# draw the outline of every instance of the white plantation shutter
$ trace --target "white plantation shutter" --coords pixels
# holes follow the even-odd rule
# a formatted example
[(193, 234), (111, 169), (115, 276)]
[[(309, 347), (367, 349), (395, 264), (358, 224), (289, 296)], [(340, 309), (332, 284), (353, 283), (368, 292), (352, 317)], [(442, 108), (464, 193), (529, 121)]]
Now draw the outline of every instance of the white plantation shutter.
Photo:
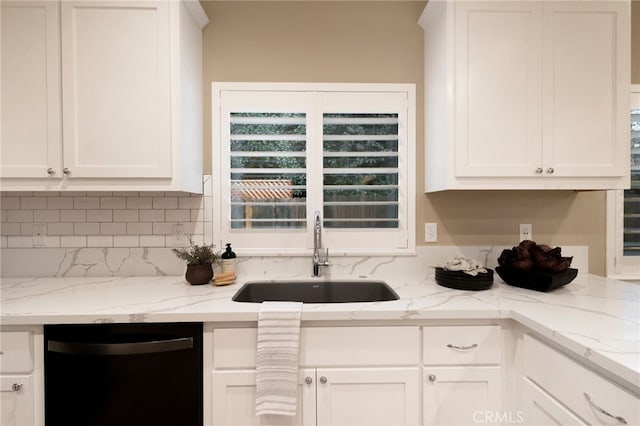
[(368, 85), (221, 83), (213, 85), (214, 133), (214, 177), (218, 185), (214, 213), (215, 231), (220, 244), (231, 242), (246, 254), (307, 254), (312, 246), (312, 212), (319, 211), (323, 220), (323, 243), (331, 252), (350, 253), (391, 253), (414, 251), (415, 159), (415, 93), (412, 85)]

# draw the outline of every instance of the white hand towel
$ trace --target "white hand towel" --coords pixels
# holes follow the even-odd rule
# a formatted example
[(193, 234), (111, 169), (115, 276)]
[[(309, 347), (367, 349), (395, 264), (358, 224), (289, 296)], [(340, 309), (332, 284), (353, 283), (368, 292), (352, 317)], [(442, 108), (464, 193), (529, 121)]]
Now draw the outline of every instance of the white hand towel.
[(263, 302), (259, 314), (257, 343), (256, 408), (256, 415), (272, 414), (292, 416), (296, 414), (298, 386), (300, 323), (302, 303), (296, 302)]

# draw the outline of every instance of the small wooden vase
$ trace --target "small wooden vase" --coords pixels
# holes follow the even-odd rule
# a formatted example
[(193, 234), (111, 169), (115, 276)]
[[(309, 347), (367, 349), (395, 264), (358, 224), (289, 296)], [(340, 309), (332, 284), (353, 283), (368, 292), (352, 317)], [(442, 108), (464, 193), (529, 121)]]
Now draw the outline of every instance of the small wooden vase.
[(187, 265), (187, 269), (186, 271), (185, 278), (190, 284), (195, 285), (201, 285), (209, 283), (214, 276), (213, 269), (211, 264), (206, 264), (202, 265)]

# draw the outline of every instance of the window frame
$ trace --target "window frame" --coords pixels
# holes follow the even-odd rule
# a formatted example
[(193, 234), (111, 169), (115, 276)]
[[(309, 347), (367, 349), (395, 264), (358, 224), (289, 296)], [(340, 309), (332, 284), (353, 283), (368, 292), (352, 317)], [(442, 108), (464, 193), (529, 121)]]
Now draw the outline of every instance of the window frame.
[[(640, 256), (624, 256), (624, 238), (623, 234), (624, 224), (624, 190), (611, 190), (606, 193), (606, 269), (607, 277), (624, 280), (640, 280)], [(638, 104), (634, 102), (630, 104), (630, 109), (640, 109), (640, 84), (631, 85), (630, 99), (634, 99)]]
[[(404, 139), (398, 149), (401, 160), (398, 167), (401, 174), (401, 189), (404, 193), (399, 215), (400, 229), (395, 232), (403, 238), (396, 238), (396, 245), (385, 239), (383, 230), (370, 228), (341, 230), (323, 228), (323, 247), (329, 248), (331, 255), (415, 255), (416, 165), (416, 105), (415, 84), (323, 83), (263, 83), (241, 82), (212, 82), (212, 166), (213, 188), (213, 240), (218, 247), (230, 241), (238, 251), (247, 256), (309, 255), (313, 248), (313, 214), (315, 210), (323, 211), (322, 174), (308, 173), (307, 178), (307, 208), (305, 229), (231, 230), (227, 216), (229, 200), (227, 166), (229, 159), (228, 147), (224, 147), (224, 114), (230, 112), (223, 102), (224, 92), (302, 92), (314, 97), (312, 103), (317, 104), (316, 117), (322, 117), (322, 112), (343, 112), (323, 108), (323, 93), (341, 97), (348, 103), (350, 95), (381, 94), (402, 94), (405, 104), (402, 120), (405, 128), (399, 131)], [(309, 135), (307, 150), (307, 170), (322, 170), (323, 152), (322, 141)], [(240, 235), (260, 236), (262, 241), (272, 241), (271, 246), (251, 246), (244, 243), (249, 239), (238, 237)], [(322, 123), (309, 119), (307, 134), (322, 134)], [(350, 110), (361, 113), (374, 112), (366, 109)], [(347, 244), (356, 241), (360, 244)]]

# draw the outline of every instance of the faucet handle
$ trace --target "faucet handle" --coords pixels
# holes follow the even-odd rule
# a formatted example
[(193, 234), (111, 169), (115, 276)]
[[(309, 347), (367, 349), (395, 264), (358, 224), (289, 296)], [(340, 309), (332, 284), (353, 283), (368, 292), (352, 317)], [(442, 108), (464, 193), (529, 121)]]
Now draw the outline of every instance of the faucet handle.
[(321, 266), (328, 266), (330, 265), (329, 260), (329, 248), (325, 248), (320, 250), (324, 250), (324, 256), (321, 256), (320, 261), (319, 259), (320, 265)]

